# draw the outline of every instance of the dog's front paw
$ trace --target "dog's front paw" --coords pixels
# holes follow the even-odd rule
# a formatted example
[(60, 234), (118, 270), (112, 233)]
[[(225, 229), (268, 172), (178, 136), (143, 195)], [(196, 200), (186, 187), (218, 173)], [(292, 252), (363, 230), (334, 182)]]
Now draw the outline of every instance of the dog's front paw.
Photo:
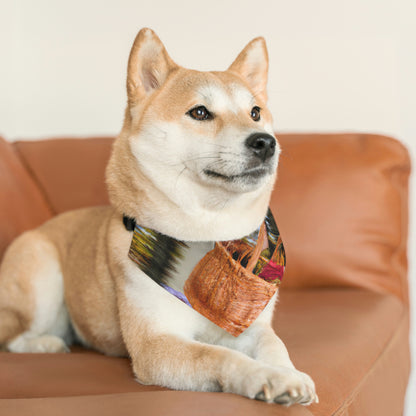
[(239, 393), (248, 397), (253, 398), (271, 403), (276, 403), (288, 406), (297, 403), (304, 405), (308, 405), (318, 401), (318, 397), (315, 391), (315, 385), (311, 378), (306, 374), (294, 369), (281, 366), (273, 368), (264, 366), (256, 369), (247, 374), (241, 385), (242, 391)]

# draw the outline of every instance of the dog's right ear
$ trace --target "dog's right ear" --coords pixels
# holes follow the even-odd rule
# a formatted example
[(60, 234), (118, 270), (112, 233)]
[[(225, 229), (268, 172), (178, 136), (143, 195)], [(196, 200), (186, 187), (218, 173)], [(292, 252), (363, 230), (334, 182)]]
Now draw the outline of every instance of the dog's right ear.
[(127, 91), (129, 104), (133, 105), (153, 92), (160, 87), (166, 80), (170, 72), (178, 67), (169, 56), (163, 44), (156, 34), (150, 28), (143, 28), (137, 35), (131, 50), (128, 63), (127, 84)]

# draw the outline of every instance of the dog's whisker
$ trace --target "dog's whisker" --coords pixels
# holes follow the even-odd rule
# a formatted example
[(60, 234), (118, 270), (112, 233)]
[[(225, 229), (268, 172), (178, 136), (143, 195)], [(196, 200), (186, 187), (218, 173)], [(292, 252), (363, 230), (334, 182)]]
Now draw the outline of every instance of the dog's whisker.
[(183, 164), (198, 160), (205, 159), (219, 159), (218, 156), (200, 156), (202, 157), (197, 157), (189, 159), (184, 160), (178, 163), (170, 164), (168, 165), (173, 167), (174, 166), (183, 165)]
[(176, 191), (178, 183), (180, 176), (184, 173), (187, 168), (185, 164), (184, 167), (178, 175), (176, 179), (174, 188)]
[(183, 162), (188, 162), (197, 160), (206, 159), (221, 159), (217, 156), (199, 156), (201, 157), (196, 157), (188, 159), (187, 159)]
[(243, 157), (243, 155), (239, 153), (231, 152), (219, 152), (220, 155), (231, 155), (241, 157)]
[(205, 167), (209, 169), (215, 166), (217, 167), (218, 165), (222, 166), (227, 163), (224, 160), (220, 159), (218, 160), (210, 163)]
[(214, 143), (211, 141), (206, 140), (202, 139), (199, 141), (204, 144), (206, 144), (210, 146), (214, 146), (223, 148), (227, 148), (230, 146), (220, 144), (218, 143)]
[(227, 166), (228, 162), (223, 160), (219, 160), (209, 164), (200, 171), (200, 173), (202, 173), (206, 170), (210, 170), (219, 169), (223, 170), (223, 168)]

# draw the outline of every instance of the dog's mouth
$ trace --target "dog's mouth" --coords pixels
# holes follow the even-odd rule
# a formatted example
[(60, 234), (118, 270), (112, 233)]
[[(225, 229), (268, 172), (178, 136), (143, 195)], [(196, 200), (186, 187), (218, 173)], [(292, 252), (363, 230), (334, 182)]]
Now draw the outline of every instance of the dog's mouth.
[(238, 174), (230, 175), (223, 174), (213, 170), (207, 169), (203, 170), (204, 174), (212, 178), (215, 178), (226, 182), (230, 182), (241, 179), (254, 180), (259, 179), (264, 176), (270, 173), (270, 169), (263, 167), (256, 168), (252, 168)]

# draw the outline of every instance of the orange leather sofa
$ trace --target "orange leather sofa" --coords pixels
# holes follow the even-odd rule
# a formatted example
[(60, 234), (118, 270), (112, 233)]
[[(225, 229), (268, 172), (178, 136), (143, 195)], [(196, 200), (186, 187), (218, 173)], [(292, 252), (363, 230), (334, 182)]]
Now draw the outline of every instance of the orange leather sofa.
[[(0, 415), (60, 415), (307, 415), (390, 416), (401, 415), (409, 371), (409, 313), (406, 257), (408, 200), (407, 189), (410, 165), (408, 153), (400, 143), (388, 137), (363, 134), (294, 134), (278, 136), (283, 150), (279, 167), (279, 174), (271, 204), (284, 240), (287, 254), (287, 267), (274, 322), (274, 328), (285, 342), (296, 366), (311, 375), (315, 381), (321, 402), (308, 407), (271, 405), (230, 394), (171, 391), (155, 386), (143, 386), (134, 381), (129, 361), (122, 358), (111, 358), (76, 346), (71, 354), (0, 354)], [(0, 139), (0, 259), (8, 243), (21, 232), (37, 226), (57, 214), (75, 208), (108, 203), (104, 182), (104, 170), (110, 151), (112, 138), (67, 139), (9, 143)]]

